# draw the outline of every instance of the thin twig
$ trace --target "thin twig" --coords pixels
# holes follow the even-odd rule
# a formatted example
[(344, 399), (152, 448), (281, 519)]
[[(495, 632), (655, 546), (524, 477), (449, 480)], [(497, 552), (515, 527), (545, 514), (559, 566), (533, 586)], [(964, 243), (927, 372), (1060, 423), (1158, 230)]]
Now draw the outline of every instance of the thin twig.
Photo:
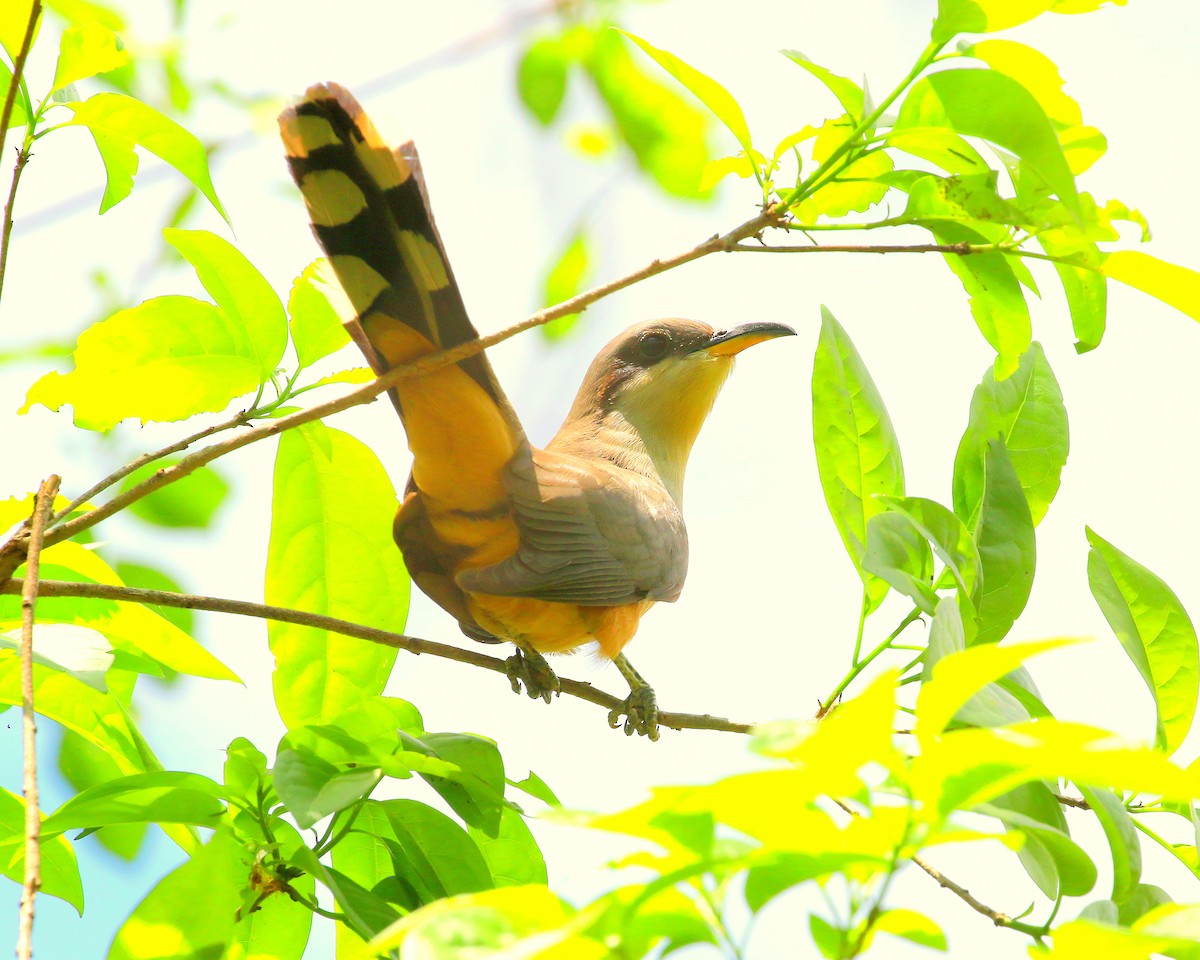
[(25, 842), (24, 882), (20, 905), (19, 933), (16, 953), (19, 960), (30, 960), (32, 953), (32, 938), (35, 896), (41, 885), (41, 867), (39, 837), (40, 827), (36, 754), (36, 721), (34, 709), (33, 662), (34, 617), (39, 585), (39, 561), (46, 523), (61, 480), (56, 474), (43, 482), (35, 499), (27, 559), (27, 572), (20, 589), (22, 616), (20, 654), (24, 764)]
[(27, 148), (27, 143), (17, 149), (17, 157), (11, 182), (10, 189), (3, 213), (3, 225), (0, 234), (0, 292), (2, 292), (13, 226), (13, 211), (20, 178), (23, 170), (32, 155)]
[[(2, 157), (16, 97), (21, 85), (25, 63), (32, 45), (34, 31), (42, 11), (41, 0), (33, 0), (21, 47), (17, 54), (0, 118), (0, 157)], [(32, 140), (30, 132), (35, 119), (31, 116), (26, 118), (26, 134), (22, 145), (17, 151), (17, 158), (3, 217), (3, 224), (0, 230), (0, 292), (3, 286), (13, 225), (13, 211), (18, 184), (23, 170), (31, 156), (30, 147)]]
[(53, 515), (51, 523), (57, 523), (99, 494), (143, 466), (185, 449), (193, 444), (214, 434), (248, 423), (250, 418), (244, 410), (228, 420), (209, 426), (158, 450), (142, 454), (98, 482)]
[[(42, 580), (39, 587), (41, 595), (51, 597), (79, 597), (125, 601), (234, 614), (307, 626), (353, 637), (419, 655), (426, 654), (467, 664), (506, 675), (505, 661), (476, 651), (369, 627), (327, 616), (286, 608), (230, 599), (84, 582)], [(737, 722), (709, 715), (663, 712), (659, 716), (659, 725), (678, 730), (687, 729), (709, 730), (748, 734), (754, 724)], [(560, 678), (562, 692), (610, 710), (622, 707), (625, 700), (598, 689), (586, 682)], [(19, 577), (0, 587), (0, 594), (12, 594), (21, 591), (23, 582)]]
[(42, 0), (33, 0), (21, 46), (14, 61), (13, 70), (0, 117), (0, 155), (2, 155), (15, 104), (15, 100), (21, 85), (25, 63), (32, 45), (34, 32), (42, 11)]
[(737, 244), (729, 248), (735, 252), (771, 253), (797, 254), (802, 253), (856, 253), (879, 254), (904, 253), (935, 253), (965, 255), (1003, 251), (993, 244), (973, 244), (966, 242), (949, 244), (865, 245), (827, 245), (809, 244), (767, 245)]
[[(184, 477), (221, 456), (254, 442), (369, 401), (404, 379), (429, 373), (465, 359), (531, 328), (568, 314), (577, 313), (599, 300), (631, 285), (710, 254), (731, 250), (740, 241), (757, 234), (778, 221), (780, 214), (775, 206), (768, 209), (724, 234), (715, 235), (691, 248), (671, 257), (654, 260), (642, 268), (538, 312), (494, 334), (461, 344), (394, 368), (375, 380), (339, 398), (261, 425), (197, 451), (95, 509), (56, 527), (46, 536), (47, 545), (61, 542), (96, 524), (159, 488)], [(0, 548), (0, 584), (17, 568), (23, 551), (22, 534), (18, 533)]]

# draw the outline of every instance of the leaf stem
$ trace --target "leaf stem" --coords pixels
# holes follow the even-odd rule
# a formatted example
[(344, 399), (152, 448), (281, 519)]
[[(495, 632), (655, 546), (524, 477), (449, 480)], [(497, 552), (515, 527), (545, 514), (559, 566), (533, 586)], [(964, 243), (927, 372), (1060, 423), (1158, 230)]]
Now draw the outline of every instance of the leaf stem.
[(870, 598), (869, 591), (864, 587), (860, 608), (855, 644), (852, 659), (852, 665), (857, 666), (859, 662), (866, 620), (870, 606)]
[(869, 664), (891, 647), (891, 643), (912, 623), (920, 618), (921, 610), (915, 606), (893, 631), (861, 660), (854, 663), (852, 667), (821, 704), (816, 719), (821, 719), (835, 706), (838, 699), (846, 689)]

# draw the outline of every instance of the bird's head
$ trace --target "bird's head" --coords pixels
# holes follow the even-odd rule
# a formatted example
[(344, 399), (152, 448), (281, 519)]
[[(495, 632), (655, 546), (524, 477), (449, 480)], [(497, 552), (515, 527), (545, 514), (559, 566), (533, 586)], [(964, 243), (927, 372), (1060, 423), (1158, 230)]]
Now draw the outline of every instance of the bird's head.
[(736, 354), (757, 343), (796, 333), (790, 326), (772, 322), (752, 322), (721, 331), (695, 320), (665, 319), (639, 323), (617, 336), (600, 351), (588, 371), (565, 424), (589, 422), (619, 429), (627, 426), (636, 432), (667, 487), (679, 499), (688, 454), (722, 386), (731, 371)]

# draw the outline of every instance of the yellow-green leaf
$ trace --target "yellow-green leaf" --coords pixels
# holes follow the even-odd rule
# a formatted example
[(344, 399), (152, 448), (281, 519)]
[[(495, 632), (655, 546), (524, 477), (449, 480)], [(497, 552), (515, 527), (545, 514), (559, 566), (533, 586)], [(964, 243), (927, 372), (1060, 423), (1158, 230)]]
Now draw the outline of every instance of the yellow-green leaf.
[(1200, 272), (1189, 268), (1163, 261), (1151, 255), (1138, 251), (1119, 251), (1106, 255), (1098, 268), (1105, 276), (1129, 285), (1174, 307), (1195, 320), (1200, 320)]
[(1197, 634), (1189, 616), (1176, 595), (1162, 579), (1106, 541), (1089, 528), (1086, 533), (1092, 547), (1088, 559), (1088, 580), (1093, 595), (1125, 651), (1138, 670), (1154, 698), (1157, 713), (1155, 743), (1170, 754), (1179, 748), (1189, 732), (1196, 710), (1200, 680)]
[(341, 348), (351, 339), (342, 324), (354, 319), (356, 314), (327, 259), (319, 258), (308, 265), (294, 281), (289, 297), (287, 309), (291, 335), (300, 368), (304, 368)]
[(53, 84), (53, 90), (59, 90), (76, 81), (113, 70), (126, 64), (129, 60), (129, 55), (117, 35), (105, 26), (93, 21), (68, 27), (62, 34), (58, 59)]
[[(375, 454), (352, 436), (317, 423), (286, 432), (281, 438), (275, 466), (271, 535), (267, 554), (266, 602), (333, 616), (395, 632), (403, 631), (408, 607), (409, 579), (390, 535), (397, 495)], [(271, 621), (268, 635), (276, 661), (274, 688), (280, 715), (289, 727), (329, 720), (363, 699), (381, 694), (394, 662), (396, 650), (306, 627)]]

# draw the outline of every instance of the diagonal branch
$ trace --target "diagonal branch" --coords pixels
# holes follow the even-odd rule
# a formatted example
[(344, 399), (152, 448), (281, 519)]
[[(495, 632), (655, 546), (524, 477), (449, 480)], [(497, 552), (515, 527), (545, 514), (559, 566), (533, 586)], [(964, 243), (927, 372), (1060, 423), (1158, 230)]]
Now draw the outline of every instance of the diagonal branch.
[[(467, 664), (506, 675), (505, 661), (476, 651), (378, 629), (323, 615), (287, 608), (230, 599), (93, 583), (43, 580), (39, 585), (40, 595), (55, 597), (78, 597), (126, 601), (188, 609), (198, 609), (254, 617), (307, 626), (361, 639), (418, 655), (426, 654)], [(748, 734), (754, 725), (708, 715), (662, 712), (659, 716), (659, 725), (678, 730), (689, 729), (708, 730)], [(622, 707), (625, 701), (585, 682), (560, 678), (562, 692), (610, 710)], [(17, 578), (0, 587), (0, 594), (17, 594), (28, 580)]]
[(33, 653), (34, 614), (39, 588), (39, 560), (46, 523), (60, 483), (58, 475), (53, 475), (43, 482), (36, 497), (32, 518), (27, 563), (27, 575), (20, 587), (22, 618), (20, 649), (24, 767), (25, 837), (24, 879), (20, 906), (19, 929), (16, 953), (19, 960), (30, 960), (32, 953), (32, 938), (35, 896), (41, 885), (40, 828), (36, 755), (36, 720), (34, 710)]
[[(770, 207), (724, 234), (717, 234), (689, 249), (668, 258), (656, 259), (643, 267), (534, 314), (494, 334), (471, 341), (394, 368), (375, 380), (339, 398), (258, 426), (197, 451), (91, 511), (55, 527), (46, 537), (47, 544), (54, 544), (70, 538), (169, 483), (181, 479), (217, 458), (249, 444), (370, 401), (404, 379), (429, 373), (465, 359), (527, 330), (562, 316), (580, 312), (593, 303), (631, 285), (711, 254), (733, 250), (738, 243), (778, 223), (783, 215), (777, 207)], [(22, 560), (27, 533), (19, 532), (0, 548), (0, 582), (11, 575)]]

